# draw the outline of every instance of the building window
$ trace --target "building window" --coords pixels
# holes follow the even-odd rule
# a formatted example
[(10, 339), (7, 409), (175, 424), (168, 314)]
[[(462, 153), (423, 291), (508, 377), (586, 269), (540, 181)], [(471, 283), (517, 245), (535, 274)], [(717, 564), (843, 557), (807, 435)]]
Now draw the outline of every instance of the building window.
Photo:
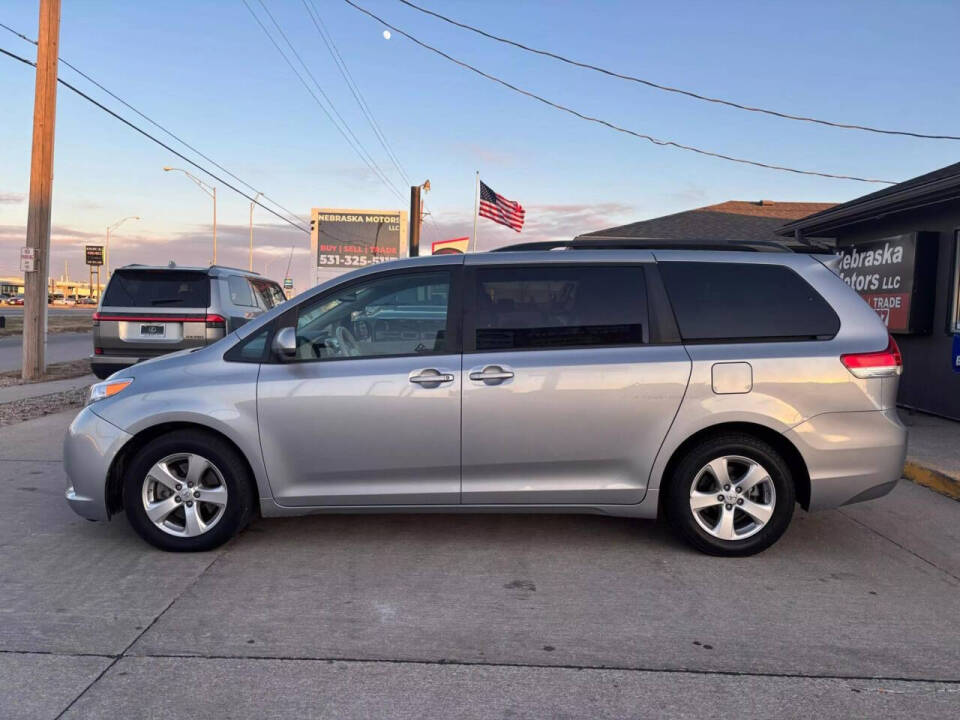
[(951, 313), (949, 321), (950, 329), (953, 333), (960, 333), (960, 229), (955, 231), (954, 255), (953, 274), (953, 281), (951, 285), (952, 295)]

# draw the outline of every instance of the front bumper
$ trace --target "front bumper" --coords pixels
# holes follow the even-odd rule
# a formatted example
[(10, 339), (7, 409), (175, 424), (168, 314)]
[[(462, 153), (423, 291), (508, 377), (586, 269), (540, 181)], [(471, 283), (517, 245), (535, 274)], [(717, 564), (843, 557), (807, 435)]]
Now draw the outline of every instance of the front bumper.
[(93, 520), (105, 520), (109, 518), (106, 499), (106, 484), (110, 467), (118, 452), (132, 436), (101, 418), (89, 407), (84, 407), (68, 428), (63, 447), (63, 462), (67, 478), (66, 499), (73, 510), (80, 516)]
[(809, 510), (822, 510), (881, 497), (891, 491), (902, 475), (907, 446), (907, 430), (898, 417), (895, 409), (876, 411), (825, 413), (812, 418), (784, 433), (799, 450), (809, 471), (811, 493)]

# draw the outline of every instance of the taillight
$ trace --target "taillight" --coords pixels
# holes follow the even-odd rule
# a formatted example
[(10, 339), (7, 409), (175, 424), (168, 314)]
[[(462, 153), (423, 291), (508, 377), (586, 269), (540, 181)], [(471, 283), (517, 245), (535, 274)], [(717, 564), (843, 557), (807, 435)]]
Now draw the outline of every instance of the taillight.
[(218, 329), (225, 329), (226, 321), (223, 316), (216, 314), (207, 314), (205, 318), (206, 326), (207, 328)]
[(103, 348), (95, 347), (94, 350), (94, 354), (98, 355), (102, 355), (103, 353)]
[(866, 378), (887, 377), (900, 375), (902, 371), (902, 356), (894, 339), (891, 335), (886, 349), (878, 352), (847, 354), (841, 356), (841, 361), (853, 375), (859, 378)]

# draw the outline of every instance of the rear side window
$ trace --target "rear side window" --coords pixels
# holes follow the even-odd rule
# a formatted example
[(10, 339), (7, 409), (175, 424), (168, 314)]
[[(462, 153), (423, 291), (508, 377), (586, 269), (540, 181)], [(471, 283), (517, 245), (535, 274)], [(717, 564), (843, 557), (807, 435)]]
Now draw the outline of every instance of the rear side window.
[(252, 307), (256, 307), (256, 301), (252, 292), (251, 285), (245, 277), (239, 276), (230, 276), (227, 278), (231, 304), (237, 306)]
[(121, 269), (113, 273), (103, 298), (103, 306), (124, 307), (206, 308), (209, 304), (209, 280), (206, 274), (201, 272), (170, 270), (133, 270)]
[(803, 278), (791, 269), (780, 265), (695, 262), (660, 262), (658, 267), (673, 306), (682, 339), (687, 342), (702, 342), (823, 339), (832, 337), (839, 331), (840, 321), (833, 309)]
[(475, 347), (477, 351), (636, 345), (647, 342), (647, 306), (643, 270), (641, 266), (570, 266), (479, 268), (476, 273), (476, 293), (473, 318)]

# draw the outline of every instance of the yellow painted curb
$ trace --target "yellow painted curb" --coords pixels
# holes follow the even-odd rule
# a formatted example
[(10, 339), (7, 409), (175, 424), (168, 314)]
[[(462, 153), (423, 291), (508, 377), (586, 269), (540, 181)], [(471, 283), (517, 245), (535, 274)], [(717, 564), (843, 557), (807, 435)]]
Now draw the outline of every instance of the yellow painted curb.
[(929, 488), (939, 493), (960, 501), (960, 479), (954, 478), (935, 470), (920, 465), (908, 460), (905, 464), (903, 473), (905, 477), (915, 483)]

